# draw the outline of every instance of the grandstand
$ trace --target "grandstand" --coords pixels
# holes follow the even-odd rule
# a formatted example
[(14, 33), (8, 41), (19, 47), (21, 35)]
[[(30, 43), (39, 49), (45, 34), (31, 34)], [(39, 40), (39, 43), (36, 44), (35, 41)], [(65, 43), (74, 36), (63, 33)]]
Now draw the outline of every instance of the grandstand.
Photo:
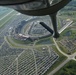
[[(40, 21), (42, 22), (45, 22), (45, 24), (47, 24), (49, 27), (53, 27), (51, 26), (52, 24), (51, 24), (51, 21), (45, 19), (42, 19), (42, 18), (32, 18), (32, 19), (25, 20), (24, 19), (20, 21), (16, 26), (13, 27), (13, 30), (11, 30), (11, 36), (13, 36), (15, 39), (19, 39), (19, 40), (25, 40), (26, 38), (19, 36), (19, 34), (22, 34), (22, 35), (29, 36), (30, 39), (32, 40), (32, 39), (34, 40), (40, 38), (46, 37), (51, 35), (50, 32), (46, 30), (45, 28), (39, 24)], [(49, 17), (48, 16), (46, 17), (48, 19)], [(19, 38), (22, 38), (22, 39)], [(40, 20), (38, 21), (38, 20)], [(51, 24), (51, 25), (50, 24)], [(24, 38), (24, 39), (23, 38)]]
[[(17, 38), (18, 36), (18, 39), (24, 39), (30, 37), (28, 36), (23, 35), (25, 34), (21, 34), (21, 31), (25, 25), (27, 17), (27, 15), (25, 18), (24, 14), (22, 17), (22, 15), (18, 15), (13, 18), (15, 19), (13, 19), (9, 22), (8, 23), (4, 28), (2, 32), (2, 29), (0, 35), (1, 36), (0, 43), (1, 47), (0, 45), (0, 75), (42, 75), (56, 62), (59, 57), (59, 55), (55, 52), (54, 52), (52, 48), (48, 49), (47, 47), (43, 47), (39, 49), (38, 48), (26, 49), (25, 50), (20, 48), (14, 48), (9, 46), (6, 42), (4, 38), (5, 37), (9, 36), (10, 35)], [(14, 31), (16, 30), (12, 31), (12, 28), (13, 29), (17, 29), (17, 33), (14, 34)], [(10, 31), (10, 33), (12, 32), (12, 34), (9, 34)], [(44, 28), (45, 32), (46, 32), (46, 31)], [(41, 27), (40, 25), (39, 27)]]

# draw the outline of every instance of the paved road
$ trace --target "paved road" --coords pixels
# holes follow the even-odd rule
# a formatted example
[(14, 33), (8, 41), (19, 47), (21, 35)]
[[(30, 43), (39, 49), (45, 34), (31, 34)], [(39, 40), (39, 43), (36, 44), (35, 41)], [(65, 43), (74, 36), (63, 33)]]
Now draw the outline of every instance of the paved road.
[(54, 38), (53, 37), (53, 42), (54, 40), (55, 45), (60, 53), (67, 57), (69, 58), (67, 59), (74, 59), (75, 55), (76, 57), (76, 51), (74, 54), (70, 55), (67, 54), (62, 51), (59, 47)]
[[(69, 58), (67, 59), (56, 68), (50, 73), (47, 75), (53, 75), (55, 73), (68, 62), (72, 59), (75, 60), (75, 58), (74, 58), (76, 55), (76, 53), (75, 53), (72, 55), (68, 55), (65, 53), (61, 51), (54, 38), (53, 39), (53, 40), (59, 52), (65, 56)], [(60, 33), (69, 26), (72, 22), (71, 20), (71, 22), (62, 28), (59, 32)], [(23, 45), (19, 44), (17, 44), (9, 38), (9, 40), (13, 43), (18, 46), (22, 46), (23, 48)], [(25, 45), (24, 44), (24, 46), (25, 46)], [(28, 45), (28, 47), (29, 47), (29, 46)]]
[[(10, 25), (8, 24), (0, 33), (1, 34), (3, 32), (8, 30), (9, 27), (10, 29)], [(12, 16), (4, 22), (1, 26), (10, 20), (13, 16), (17, 15), (17, 13), (13, 14), (12, 15)], [(11, 14), (13, 11), (12, 11), (8, 14), (7, 15), (7, 16)], [(4, 19), (6, 17), (5, 15)]]
[(76, 62), (75, 55), (76, 57), (76, 53), (75, 53), (71, 55), (67, 55), (67, 54), (61, 51), (54, 38), (53, 39), (53, 40), (55, 44), (55, 45), (60, 53), (67, 57), (68, 57), (65, 61), (56, 68), (51, 72), (47, 75), (53, 75), (54, 74), (61, 68), (68, 62), (71, 60), (75, 60)]
[(14, 11), (13, 9), (12, 11), (7, 14), (1, 18), (0, 17), (0, 21), (6, 17)]
[(70, 21), (70, 22), (61, 28), (58, 32), (60, 33), (64, 31), (69, 25), (72, 25), (70, 24), (74, 21)]
[(65, 53), (63, 52), (62, 51), (59, 47), (54, 38), (53, 37), (53, 42), (54, 40), (55, 45), (60, 53), (67, 57), (69, 56)]
[[(26, 48), (30, 48), (30, 46), (26, 45), (19, 44), (14, 42), (9, 35), (6, 39), (6, 37), (4, 38), (7, 43), (11, 46), (13, 46), (9, 43), (13, 43), (11, 44), (15, 45), (15, 47), (26, 49)], [(8, 42), (9, 39), (10, 42)], [(8, 41), (7, 39), (8, 37)]]
[(60, 67), (61, 69), (66, 63), (70, 61), (70, 59), (68, 59), (66, 60), (56, 68), (50, 73), (47, 75), (52, 75), (55, 74), (59, 69), (60, 71)]
[[(75, 60), (76, 61), (75, 57), (76, 55), (76, 51), (74, 54), (70, 55), (67, 54), (62, 51), (59, 47), (54, 38), (53, 39), (53, 40), (55, 44), (55, 45), (60, 53), (67, 57), (67, 59), (61, 64), (51, 72), (47, 75), (53, 75), (54, 74), (61, 68), (68, 62), (71, 60)], [(71, 22), (59, 30), (59, 34), (60, 33), (68, 27), (73, 21), (71, 21)]]

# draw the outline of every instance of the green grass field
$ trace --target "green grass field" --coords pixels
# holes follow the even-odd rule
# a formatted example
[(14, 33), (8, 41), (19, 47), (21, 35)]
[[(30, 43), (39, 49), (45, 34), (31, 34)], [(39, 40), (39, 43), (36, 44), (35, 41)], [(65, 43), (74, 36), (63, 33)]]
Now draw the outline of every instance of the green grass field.
[(14, 11), (7, 16), (1, 20), (0, 21), (0, 28), (1, 28), (6, 25), (10, 20), (11, 22), (12, 17), (13, 19), (15, 15), (16, 14), (18, 13)]
[(58, 42), (57, 43), (59, 47), (64, 53), (68, 53), (68, 52), (67, 48), (66, 48)]
[(13, 38), (9, 36), (5, 36), (4, 38), (11, 47), (20, 48), (25, 48), (30, 46), (31, 43), (33, 46), (33, 42), (32, 42), (28, 40), (23, 41), (25, 40), (18, 40)]
[(21, 40), (15, 39), (11, 37), (12, 40), (16, 43), (21, 44), (25, 44), (23, 45), (27, 44), (31, 44), (34, 43), (29, 40)]
[(53, 75), (76, 75), (76, 61), (70, 60), (72, 61), (70, 61), (63, 67), (56, 73)]
[(49, 44), (53, 44), (53, 39), (52, 41), (51, 37), (46, 37), (48, 38), (39, 39), (39, 41), (35, 44), (38, 45), (44, 45)]

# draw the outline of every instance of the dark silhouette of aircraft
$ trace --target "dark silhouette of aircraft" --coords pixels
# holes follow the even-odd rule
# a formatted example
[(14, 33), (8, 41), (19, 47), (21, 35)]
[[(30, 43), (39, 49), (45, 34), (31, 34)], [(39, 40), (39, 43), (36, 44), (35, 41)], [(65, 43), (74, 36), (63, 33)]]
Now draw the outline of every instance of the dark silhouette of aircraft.
[(57, 20), (56, 16), (58, 11), (69, 3), (71, 0), (0, 0), (0, 6), (6, 6), (14, 9), (18, 11), (23, 14), (35, 16), (40, 16), (49, 15), (52, 21), (53, 26), (53, 30), (49, 27), (43, 22), (40, 22), (40, 24), (44, 27), (52, 34), (54, 38), (58, 38), (59, 36), (59, 34), (57, 30), (57, 22), (56, 18)]

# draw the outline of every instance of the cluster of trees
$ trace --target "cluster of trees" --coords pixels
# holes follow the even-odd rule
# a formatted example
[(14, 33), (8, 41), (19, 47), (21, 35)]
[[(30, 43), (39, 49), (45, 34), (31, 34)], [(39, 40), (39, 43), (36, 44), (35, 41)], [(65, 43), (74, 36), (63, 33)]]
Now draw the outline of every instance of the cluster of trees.
[(68, 16), (73, 16), (74, 17), (76, 13), (75, 10), (76, 12), (76, 0), (72, 0), (69, 4), (62, 9), (61, 10), (60, 14), (61, 13), (60, 15), (65, 16), (63, 15)]
[(76, 62), (72, 60), (70, 62), (65, 65), (62, 69), (58, 71), (55, 75), (76, 75)]

